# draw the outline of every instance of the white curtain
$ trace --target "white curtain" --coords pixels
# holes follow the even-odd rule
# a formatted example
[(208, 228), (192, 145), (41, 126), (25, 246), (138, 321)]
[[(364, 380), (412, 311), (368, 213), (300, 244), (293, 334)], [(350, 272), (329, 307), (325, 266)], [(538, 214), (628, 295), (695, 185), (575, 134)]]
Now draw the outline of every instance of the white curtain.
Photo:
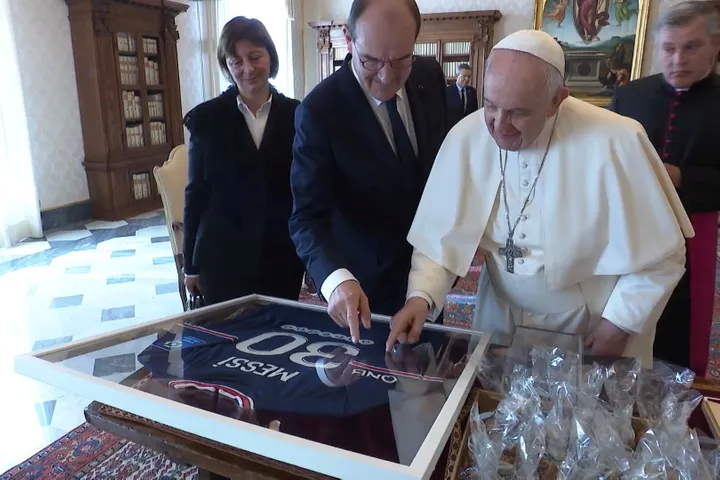
[(0, 0), (0, 62), (4, 66), (0, 75), (0, 248), (8, 247), (27, 237), (42, 237), (42, 232), (38, 196), (34, 180), (29, 138), (19, 70), (10, 14), (10, 0)]
[(266, 27), (275, 44), (279, 58), (279, 71), (277, 77), (270, 81), (279, 91), (288, 96), (295, 97), (297, 82), (294, 75), (294, 67), (293, 50), (294, 24), (295, 0), (211, 0), (199, 3), (198, 18), (202, 40), (203, 76), (205, 99), (214, 98), (229, 85), (217, 66), (216, 51), (220, 32), (227, 21), (236, 16), (242, 16), (259, 19)]
[(202, 2), (198, 2), (197, 12), (199, 29), (201, 41), (201, 58), (204, 100), (208, 100), (215, 97), (220, 94), (226, 83), (218, 66), (216, 54), (219, 36), (222, 24), (219, 25), (218, 14), (218, 0), (209, 0)]
[(293, 98), (299, 99), (304, 96), (305, 88), (305, 68), (304, 45), (304, 31), (302, 19), (304, 18), (303, 4), (301, 0), (286, 0), (286, 7), (288, 12), (290, 28), (289, 32), (289, 42), (292, 50), (289, 54), (292, 59), (292, 69), (294, 80)]

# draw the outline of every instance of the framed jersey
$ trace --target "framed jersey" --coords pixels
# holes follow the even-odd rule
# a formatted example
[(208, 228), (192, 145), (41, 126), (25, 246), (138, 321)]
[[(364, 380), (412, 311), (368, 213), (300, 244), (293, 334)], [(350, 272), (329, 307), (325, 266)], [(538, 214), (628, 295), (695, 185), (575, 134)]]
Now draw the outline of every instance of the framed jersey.
[[(16, 358), (17, 372), (80, 395), (193, 434), (297, 466), (343, 479), (425, 479), (430, 476), (473, 382), (489, 337), (485, 334), (428, 323), (417, 344), (396, 346), (389, 352), (384, 351), (390, 318), (374, 315), (371, 329), (361, 330), (361, 339), (354, 344), (347, 331), (336, 326), (322, 307), (253, 295)], [(122, 368), (96, 368), (99, 360), (123, 357)]]

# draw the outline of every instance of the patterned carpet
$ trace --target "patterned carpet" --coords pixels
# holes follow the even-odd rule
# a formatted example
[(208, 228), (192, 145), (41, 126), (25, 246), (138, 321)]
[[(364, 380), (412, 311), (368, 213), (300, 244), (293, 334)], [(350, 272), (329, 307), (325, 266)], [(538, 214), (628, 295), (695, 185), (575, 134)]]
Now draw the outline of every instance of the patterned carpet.
[(717, 253), (718, 261), (718, 266), (716, 272), (716, 283), (714, 309), (713, 324), (710, 341), (710, 354), (708, 364), (707, 375), (720, 380), (720, 239), (719, 241)]
[(59, 480), (63, 479), (86, 480), (192, 480), (197, 479), (197, 467), (177, 464), (163, 455), (109, 433), (103, 432), (86, 423), (75, 429), (21, 464), (0, 475), (0, 480)]

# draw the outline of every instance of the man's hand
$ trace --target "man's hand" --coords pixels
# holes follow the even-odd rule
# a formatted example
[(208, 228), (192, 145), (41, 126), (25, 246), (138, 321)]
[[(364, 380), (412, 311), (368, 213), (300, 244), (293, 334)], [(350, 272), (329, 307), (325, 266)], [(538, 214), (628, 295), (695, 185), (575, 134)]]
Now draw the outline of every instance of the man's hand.
[(200, 283), (200, 275), (191, 275), (193, 276), (184, 275), (184, 284), (186, 288), (191, 294), (196, 295), (201, 294)]
[(680, 168), (674, 165), (667, 163), (663, 163), (670, 177), (673, 184), (677, 189), (681, 186), (682, 176)]
[(359, 327), (360, 323), (368, 330), (371, 325), (371, 315), (368, 298), (356, 280), (348, 280), (337, 286), (328, 300), (328, 313), (335, 323), (342, 328), (349, 328), (354, 343), (357, 343), (360, 337)]
[(592, 355), (601, 356), (622, 356), (627, 345), (630, 335), (606, 319), (602, 319), (599, 323), (593, 330), (587, 338), (585, 342), (585, 347), (590, 349)]
[(391, 330), (386, 343), (386, 351), (389, 352), (397, 340), (401, 343), (416, 343), (419, 339), (421, 333), (429, 311), (429, 305), (425, 299), (418, 297), (413, 297), (408, 300), (403, 308), (394, 315), (391, 321)]

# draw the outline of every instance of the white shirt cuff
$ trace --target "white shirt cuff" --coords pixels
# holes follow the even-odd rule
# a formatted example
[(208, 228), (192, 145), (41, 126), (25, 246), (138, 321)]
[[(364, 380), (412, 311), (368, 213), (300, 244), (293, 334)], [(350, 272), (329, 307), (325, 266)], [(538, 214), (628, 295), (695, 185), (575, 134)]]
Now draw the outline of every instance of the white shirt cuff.
[(344, 268), (340, 268), (331, 273), (324, 281), (321, 287), (321, 292), (326, 301), (329, 301), (330, 297), (336, 288), (343, 282), (351, 280), (357, 280), (350, 271)]

